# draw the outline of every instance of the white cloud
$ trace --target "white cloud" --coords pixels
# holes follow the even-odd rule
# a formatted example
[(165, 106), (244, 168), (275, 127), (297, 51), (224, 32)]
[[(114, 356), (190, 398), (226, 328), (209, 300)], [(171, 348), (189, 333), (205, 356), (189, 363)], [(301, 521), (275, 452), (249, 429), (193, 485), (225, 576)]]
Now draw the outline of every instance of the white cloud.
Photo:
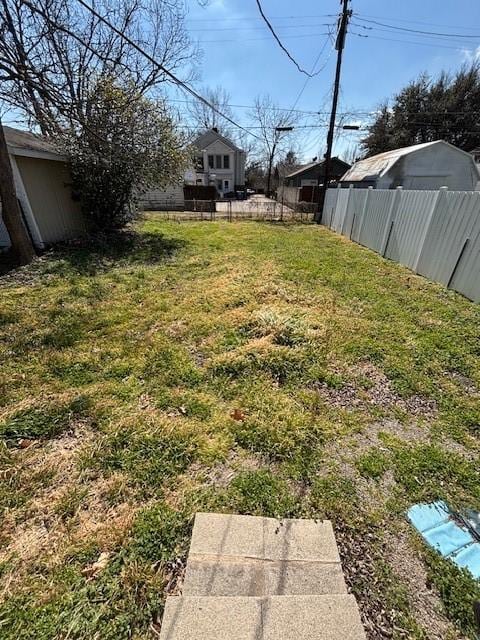
[(467, 49), (465, 48), (461, 50), (462, 55), (465, 62), (471, 64), (475, 62), (480, 61), (480, 45), (473, 49)]

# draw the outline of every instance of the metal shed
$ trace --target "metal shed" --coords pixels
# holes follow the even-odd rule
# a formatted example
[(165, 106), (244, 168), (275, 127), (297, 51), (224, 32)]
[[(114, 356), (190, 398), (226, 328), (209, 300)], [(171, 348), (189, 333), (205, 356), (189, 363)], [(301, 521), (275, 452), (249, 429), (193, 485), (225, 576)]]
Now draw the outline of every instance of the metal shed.
[(402, 185), (405, 189), (422, 190), (435, 190), (446, 185), (450, 190), (471, 191), (476, 189), (480, 179), (479, 170), (473, 159), (472, 155), (442, 140), (410, 146), (379, 154), (357, 162), (342, 176), (340, 183), (342, 187), (354, 186), (360, 188), (365, 188), (371, 186), (378, 189), (392, 189)]
[[(85, 233), (86, 228), (79, 204), (72, 199), (70, 186), (71, 178), (66, 157), (61, 154), (49, 140), (35, 134), (5, 126), (4, 130), (10, 157), (17, 195), (26, 226), (36, 248), (42, 248), (46, 245), (80, 236)], [(11, 245), (9, 235), (0, 216), (0, 248), (7, 248)]]

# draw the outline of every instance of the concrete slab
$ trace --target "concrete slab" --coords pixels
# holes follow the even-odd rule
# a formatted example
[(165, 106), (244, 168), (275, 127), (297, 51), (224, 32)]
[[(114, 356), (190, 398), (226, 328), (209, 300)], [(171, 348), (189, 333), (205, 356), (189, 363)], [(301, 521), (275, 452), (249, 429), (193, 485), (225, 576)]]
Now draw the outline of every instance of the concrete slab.
[(160, 640), (262, 640), (262, 599), (254, 598), (211, 598), (174, 596), (167, 598), (161, 629)]
[(266, 599), (262, 608), (263, 626), (263, 640), (367, 640), (361, 621), (355, 598), (351, 595), (326, 596), (282, 596)]
[(340, 563), (302, 562), (272, 562), (253, 559), (213, 558), (202, 556), (201, 559), (189, 557), (182, 591), (183, 595), (210, 596), (251, 596), (343, 594), (347, 592)]
[(269, 598), (245, 597), (171, 597), (167, 599), (160, 637), (161, 640), (338, 640), (362, 640), (366, 639), (354, 597), (350, 595), (330, 596), (281, 596)]
[(186, 596), (265, 596), (265, 581), (263, 561), (256, 559), (248, 560), (222, 557), (210, 560), (206, 559), (193, 559), (191, 556), (188, 560), (182, 590), (182, 594)]
[(264, 519), (260, 517), (209, 513), (196, 513), (190, 548), (190, 555), (232, 556), (263, 559), (264, 555), (264, 537), (263, 533)]
[(272, 560), (291, 560), (325, 562), (340, 562), (332, 526), (329, 521), (322, 521), (291, 519), (279, 520), (271, 518), (222, 514), (198, 513), (195, 520), (190, 548), (190, 555), (231, 556), (241, 558), (254, 558)]
[(266, 518), (264, 524), (264, 548), (265, 558), (273, 560), (308, 561), (336, 563), (340, 561), (332, 525), (329, 521), (302, 520), (298, 519), (278, 520)]
[(306, 562), (271, 562), (265, 568), (265, 588), (264, 595), (269, 596), (321, 595), (332, 594), (346, 594), (347, 590), (342, 569), (340, 563)]

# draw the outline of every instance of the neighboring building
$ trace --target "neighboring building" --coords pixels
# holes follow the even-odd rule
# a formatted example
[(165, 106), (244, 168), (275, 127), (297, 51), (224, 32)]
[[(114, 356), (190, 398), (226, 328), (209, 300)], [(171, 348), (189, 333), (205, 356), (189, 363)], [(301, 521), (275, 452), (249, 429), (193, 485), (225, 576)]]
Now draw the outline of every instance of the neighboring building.
[[(86, 228), (79, 204), (72, 199), (70, 186), (71, 180), (66, 157), (59, 153), (55, 146), (45, 138), (32, 133), (5, 126), (4, 131), (13, 172), (17, 196), (25, 223), (33, 243), (39, 249), (48, 244), (76, 237), (85, 233)], [(9, 235), (0, 216), (0, 248), (7, 248), (11, 245)]]
[(476, 164), (479, 165), (480, 165), (480, 147), (476, 148), (469, 152), (473, 157)]
[[(323, 184), (324, 174), (324, 160), (299, 166), (286, 174), (283, 180), (284, 186), (289, 187), (317, 186)], [(350, 168), (349, 164), (344, 162), (335, 156), (331, 159), (330, 170), (330, 181), (336, 181)]]
[(361, 188), (372, 187), (380, 189), (392, 189), (402, 185), (405, 189), (422, 190), (436, 190), (445, 185), (452, 190), (475, 190), (480, 177), (478, 168), (475, 163), (472, 155), (442, 140), (415, 145), (379, 154), (357, 162), (342, 177), (340, 181), (343, 188), (351, 185)]
[(197, 151), (194, 166), (194, 176), (186, 174), (186, 179), (193, 184), (207, 186), (215, 186), (220, 195), (243, 189), (245, 185), (245, 168), (246, 154), (230, 140), (218, 133), (217, 129), (211, 129), (198, 137), (193, 144)]
[(296, 163), (296, 164), (287, 163), (283, 162), (279, 162), (276, 166), (272, 178), (272, 188), (275, 190), (284, 185), (286, 176), (292, 173), (306, 165)]

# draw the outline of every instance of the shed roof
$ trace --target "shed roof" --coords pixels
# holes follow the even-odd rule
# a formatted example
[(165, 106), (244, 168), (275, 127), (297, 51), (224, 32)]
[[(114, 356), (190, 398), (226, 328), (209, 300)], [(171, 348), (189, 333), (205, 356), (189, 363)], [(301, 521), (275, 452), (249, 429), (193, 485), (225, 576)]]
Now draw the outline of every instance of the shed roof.
[[(316, 161), (303, 165), (299, 166), (285, 176), (286, 178), (290, 178), (295, 177), (315, 167), (323, 167), (325, 160)], [(331, 162), (337, 164), (344, 165), (343, 171), (349, 166), (349, 164), (341, 160), (337, 157), (333, 157)]]
[(372, 181), (385, 175), (388, 170), (402, 157), (409, 154), (415, 153), (425, 148), (437, 145), (445, 145), (462, 154), (471, 155), (443, 140), (435, 141), (413, 145), (378, 154), (357, 162), (342, 176), (341, 182), (349, 181), (353, 182), (366, 181)]
[(67, 158), (60, 153), (55, 145), (45, 137), (31, 132), (14, 128), (7, 126), (3, 127), (8, 150), (12, 155), (44, 158), (59, 161), (63, 161)]

